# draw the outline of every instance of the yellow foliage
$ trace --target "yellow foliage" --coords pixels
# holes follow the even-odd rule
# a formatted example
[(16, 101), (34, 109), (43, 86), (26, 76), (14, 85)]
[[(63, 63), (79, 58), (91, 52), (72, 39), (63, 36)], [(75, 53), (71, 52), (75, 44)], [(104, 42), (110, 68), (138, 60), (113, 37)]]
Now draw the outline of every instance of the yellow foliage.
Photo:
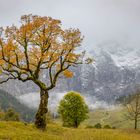
[[(67, 79), (73, 77), (73, 72), (67, 70), (71, 67), (82, 63), (83, 59), (81, 53), (77, 53), (77, 48), (80, 47), (83, 38), (79, 29), (69, 29), (65, 30), (62, 28), (61, 21), (50, 17), (43, 17), (30, 14), (31, 15), (26, 15), (22, 16), (20, 22), (22, 26), (14, 26), (16, 25), (9, 26), (5, 29), (2, 30), (2, 36), (0, 36), (0, 59), (3, 59), (3, 61), (0, 61), (0, 66), (10, 73), (18, 75), (18, 79), (25, 81), (31, 79), (35, 80), (39, 80), (39, 82), (35, 82), (40, 86), (41, 86), (40, 76), (40, 72), (45, 69), (49, 75), (50, 80), (50, 84), (48, 89), (53, 88), (59, 76), (59, 74), (63, 74)], [(24, 76), (21, 75), (27, 73), (28, 73), (27, 78), (28, 79), (24, 79)]]
[(69, 70), (65, 70), (63, 73), (66, 78), (72, 78), (73, 76), (73, 72), (72, 72)]

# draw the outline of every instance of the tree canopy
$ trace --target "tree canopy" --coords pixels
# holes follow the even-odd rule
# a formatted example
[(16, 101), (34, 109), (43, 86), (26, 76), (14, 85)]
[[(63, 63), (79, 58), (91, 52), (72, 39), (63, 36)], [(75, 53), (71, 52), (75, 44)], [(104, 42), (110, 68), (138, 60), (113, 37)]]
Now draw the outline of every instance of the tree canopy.
[(88, 107), (85, 102), (83, 98), (79, 93), (75, 92), (72, 91), (72, 92), (67, 93), (64, 97), (60, 102), (60, 104), (58, 108), (58, 112), (61, 116), (63, 121), (63, 125), (66, 126), (74, 127), (77, 128), (80, 124), (83, 121), (88, 118), (88, 114), (87, 116), (88, 111)]
[[(7, 78), (1, 82), (5, 82), (11, 79), (16, 79), (20, 80), (24, 82), (30, 80), (31, 80), (40, 87), (48, 90), (53, 88), (60, 73), (62, 73), (66, 77), (72, 77), (73, 74), (68, 68), (77, 64), (82, 64), (83, 53), (78, 53), (77, 48), (80, 46), (83, 39), (79, 30), (80, 29), (68, 29), (66, 30), (62, 29), (60, 20), (53, 19), (50, 17), (44, 17), (29, 15), (23, 15), (20, 20), (21, 26), (14, 26), (16, 25), (9, 26), (5, 29), (1, 27), (0, 34), (0, 60), (1, 72), (7, 76)], [(46, 74), (48, 74), (49, 83), (46, 85), (38, 79), (42, 70), (46, 70)]]
[[(48, 103), (48, 97), (49, 99), (48, 91), (54, 88), (56, 85), (57, 80), (60, 75), (64, 75), (65, 77), (70, 78), (73, 76), (73, 72), (70, 69), (70, 67), (74, 67), (78, 65), (83, 63), (83, 59), (84, 57), (85, 51), (79, 51), (83, 38), (79, 29), (63, 29), (60, 20), (54, 19), (50, 17), (43, 17), (35, 15), (30, 14), (30, 15), (21, 16), (20, 23), (22, 24), (19, 26), (12, 25), (5, 28), (0, 28), (0, 70), (2, 74), (2, 79), (1, 77), (0, 83), (4, 83), (11, 79), (17, 79), (23, 82), (30, 81), (34, 82), (40, 89), (40, 99), (41, 97), (39, 108), (36, 117), (35, 124), (38, 128), (45, 129), (46, 125), (46, 114), (48, 111), (47, 107)], [(41, 76), (44, 71), (46, 79), (43, 82)], [(90, 63), (92, 59), (88, 58), (84, 61), (87, 63)]]

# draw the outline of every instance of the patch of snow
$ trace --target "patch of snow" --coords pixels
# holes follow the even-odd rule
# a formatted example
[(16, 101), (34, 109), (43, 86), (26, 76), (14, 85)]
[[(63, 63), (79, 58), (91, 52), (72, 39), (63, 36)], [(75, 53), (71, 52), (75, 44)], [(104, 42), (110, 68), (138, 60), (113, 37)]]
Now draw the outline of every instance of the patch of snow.
[(95, 60), (95, 62), (99, 63), (99, 62), (104, 60), (104, 57), (102, 60), (103, 54), (102, 56), (102, 52), (104, 52), (109, 55), (118, 67), (125, 67), (136, 68), (140, 66), (140, 49), (137, 47), (133, 47), (132, 43), (131, 46), (129, 43), (129, 46), (126, 42), (118, 44), (119, 43), (113, 42), (105, 42), (101, 44), (100, 44), (96, 46), (95, 46), (94, 50), (89, 53), (92, 53)]
[(111, 54), (112, 59), (113, 59), (117, 66), (122, 67), (126, 67), (124, 66), (129, 67), (131, 67), (136, 68), (140, 66), (140, 56), (137, 55), (137, 51), (135, 51), (137, 50), (133, 51), (123, 55), (124, 56), (112, 55)]

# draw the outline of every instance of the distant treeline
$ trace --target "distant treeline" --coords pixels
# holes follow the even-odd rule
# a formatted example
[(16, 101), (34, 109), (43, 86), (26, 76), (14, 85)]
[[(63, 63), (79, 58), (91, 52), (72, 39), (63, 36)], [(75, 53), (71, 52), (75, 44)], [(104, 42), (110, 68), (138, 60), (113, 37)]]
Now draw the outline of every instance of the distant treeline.
[(9, 108), (13, 108), (15, 111), (19, 113), (22, 120), (28, 122), (32, 122), (34, 120), (35, 110), (29, 108), (25, 105), (19, 102), (18, 99), (17, 99), (13, 96), (3, 90), (0, 89), (0, 106), (3, 111), (7, 111)]

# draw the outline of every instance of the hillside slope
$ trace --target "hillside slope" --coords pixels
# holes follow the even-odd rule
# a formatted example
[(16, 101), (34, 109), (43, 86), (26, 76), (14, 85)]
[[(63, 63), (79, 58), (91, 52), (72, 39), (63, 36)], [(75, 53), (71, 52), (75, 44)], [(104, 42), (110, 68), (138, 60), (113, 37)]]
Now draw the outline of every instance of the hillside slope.
[(20, 113), (21, 117), (24, 121), (32, 121), (34, 117), (35, 111), (32, 109), (31, 109), (26, 106), (22, 104), (13, 96), (3, 90), (0, 89), (0, 105), (3, 110), (5, 110), (10, 107), (14, 108), (16, 111)]

